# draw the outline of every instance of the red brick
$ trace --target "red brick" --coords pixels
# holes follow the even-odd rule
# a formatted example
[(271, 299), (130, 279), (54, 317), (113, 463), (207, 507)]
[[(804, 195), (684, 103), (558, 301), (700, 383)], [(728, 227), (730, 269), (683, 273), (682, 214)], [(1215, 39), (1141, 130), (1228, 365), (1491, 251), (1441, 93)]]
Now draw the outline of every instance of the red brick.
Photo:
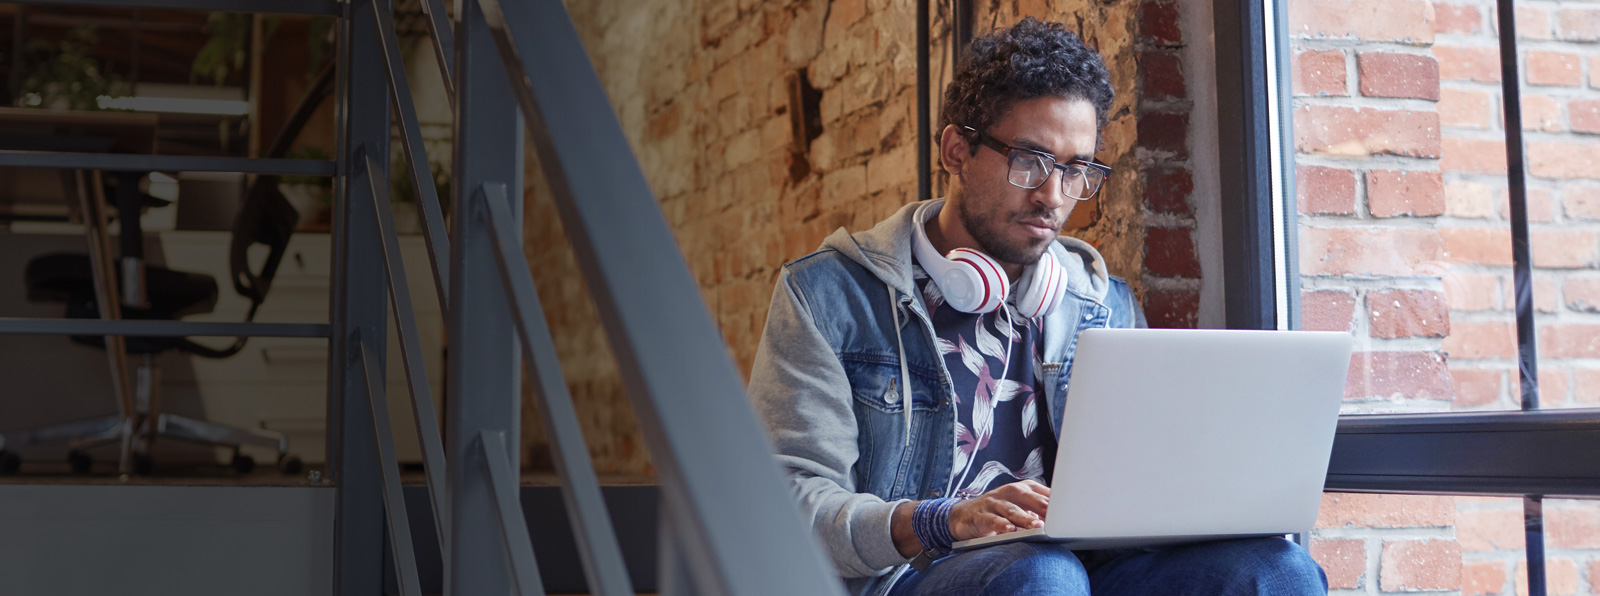
[(1193, 207), (1189, 200), (1194, 186), (1191, 174), (1188, 169), (1180, 168), (1151, 170), (1145, 172), (1145, 203), (1153, 212), (1193, 216)]
[(1563, 8), (1558, 12), (1557, 23), (1558, 38), (1567, 41), (1584, 41), (1589, 42), (1600, 41), (1600, 9), (1572, 8)]
[(1565, 184), (1563, 191), (1564, 196), (1563, 205), (1567, 217), (1582, 220), (1600, 220), (1600, 186), (1581, 184)]
[(1567, 308), (1577, 312), (1600, 313), (1600, 278), (1590, 277), (1574, 277), (1566, 280), (1562, 291)]
[[(1573, 370), (1574, 382), (1574, 400), (1579, 403), (1586, 404), (1593, 404), (1600, 403), (1600, 369), (1591, 369), (1579, 368)], [(1600, 578), (1597, 574), (1594, 578)]]
[(1507, 162), (1504, 140), (1484, 140), (1455, 138), (1444, 138), (1440, 168), (1446, 172), (1476, 173), (1485, 174), (1506, 174)]
[(1419, 400), (1448, 401), (1453, 399), (1454, 393), (1443, 354), (1436, 352), (1360, 352), (1353, 354), (1347, 379), (1345, 399)]
[(1541, 268), (1586, 268), (1596, 264), (1595, 236), (1593, 232), (1574, 230), (1532, 230), (1531, 235), (1531, 248), (1534, 266)]
[(1386, 541), (1383, 547), (1380, 569), (1380, 586), (1385, 591), (1448, 590), (1460, 590), (1462, 583), (1462, 555), (1461, 545), (1452, 540), (1434, 539), (1426, 540)]
[(1437, 45), (1432, 48), (1433, 53), (1440, 65), (1440, 75), (1443, 80), (1486, 82), (1498, 82), (1500, 78), (1500, 69), (1498, 48), (1470, 46), (1466, 47)]
[(1451, 311), (1477, 311), (1499, 309), (1499, 277), (1495, 275), (1470, 273), (1459, 271), (1450, 271), (1443, 276), (1444, 291)]
[(1438, 113), (1403, 110), (1389, 110), (1320, 106), (1301, 106), (1294, 111), (1294, 124), (1297, 150), (1301, 153), (1319, 153), (1350, 157), (1363, 157), (1375, 154), (1389, 154), (1414, 157), (1436, 157), (1441, 154)]
[(1144, 269), (1152, 275), (1191, 278), (1199, 278), (1200, 269), (1190, 229), (1150, 227), (1146, 231)]
[(1591, 503), (1584, 503), (1579, 507), (1567, 507), (1555, 508), (1547, 507), (1544, 511), (1546, 532), (1550, 547), (1559, 548), (1593, 549), (1600, 548), (1600, 512)]
[(1185, 78), (1181, 62), (1176, 52), (1170, 51), (1152, 51), (1140, 53), (1139, 68), (1143, 83), (1141, 99), (1160, 99), (1181, 98), (1186, 96), (1185, 85)]
[(1491, 404), (1500, 399), (1504, 380), (1504, 370), (1491, 370), (1451, 368), (1450, 372), (1455, 392), (1454, 405), (1458, 407), (1473, 407)]
[[(1526, 213), (1530, 222), (1545, 223), (1554, 221), (1555, 215), (1555, 207), (1554, 200), (1547, 188), (1526, 188)], [(1498, 200), (1500, 217), (1509, 221), (1510, 217), (1510, 209), (1509, 190), (1501, 190)]]
[(1320, 214), (1351, 215), (1355, 213), (1355, 174), (1350, 170), (1317, 166), (1297, 165), (1296, 170), (1297, 202), (1299, 212), (1303, 213)]
[(1498, 596), (1502, 594), (1508, 579), (1506, 563), (1498, 561), (1480, 561), (1463, 563), (1463, 583), (1461, 596)]
[(1587, 100), (1575, 99), (1568, 102), (1567, 108), (1571, 129), (1575, 132), (1593, 133), (1600, 134), (1600, 100)]
[[(1518, 39), (1527, 39), (1546, 40), (1551, 39), (1550, 12), (1540, 7), (1531, 6), (1516, 6), (1515, 20), (1516, 31)], [(1491, 21), (1495, 28), (1498, 29), (1498, 17), (1497, 13), (1491, 13)]]
[[(1474, 552), (1517, 550), (1524, 548), (1524, 524), (1521, 506), (1514, 508), (1500, 508), (1460, 511), (1457, 516), (1456, 525), (1456, 536), (1463, 550)], [(1512, 499), (1502, 499), (1504, 503), (1510, 504)]]
[[(1561, 132), (1561, 102), (1547, 95), (1522, 95), (1522, 125), (1525, 130), (1535, 130), (1549, 132)], [(1504, 117), (1502, 113), (1502, 122)]]
[(1146, 292), (1143, 302), (1149, 326), (1153, 328), (1196, 328), (1199, 302), (1199, 292), (1195, 290), (1157, 290), (1153, 289)]
[(1437, 100), (1440, 96), (1440, 84), (1439, 65), (1434, 58), (1424, 55), (1382, 52), (1363, 52), (1357, 55), (1357, 67), (1361, 94), (1370, 97), (1411, 98)]
[(1452, 359), (1509, 358), (1514, 358), (1517, 352), (1516, 333), (1513, 323), (1506, 321), (1470, 321), (1454, 320), (1450, 334), (1443, 342), (1443, 347)]
[(1140, 35), (1146, 40), (1153, 43), (1165, 45), (1181, 45), (1183, 41), (1178, 8), (1176, 3), (1161, 3), (1149, 2), (1141, 5), (1140, 13)]
[(1535, 176), (1553, 178), (1600, 178), (1600, 145), (1568, 142), (1529, 142), (1527, 155), (1530, 172)]
[(1528, 50), (1525, 57), (1525, 81), (1531, 85), (1566, 86), (1574, 87), (1582, 84), (1582, 70), (1579, 56), (1571, 53), (1539, 50)]
[(1436, 15), (1435, 27), (1438, 33), (1459, 34), (1476, 34), (1482, 27), (1482, 19), (1481, 14), (1476, 6), (1455, 4), (1435, 3), (1434, 7)]
[(1348, 493), (1327, 492), (1323, 493), (1315, 528), (1359, 527), (1366, 528), (1447, 527), (1456, 523), (1456, 508), (1454, 498), (1445, 496)]
[(1355, 303), (1355, 297), (1351, 292), (1336, 290), (1303, 292), (1301, 300), (1301, 328), (1308, 331), (1347, 331), (1351, 329)]
[(1485, 228), (1481, 227), (1459, 228), (1452, 228), (1439, 229), (1443, 241), (1445, 256), (1451, 263), (1510, 266), (1512, 262), (1510, 234), (1508, 228)]
[(1441, 125), (1485, 129), (1490, 127), (1491, 96), (1488, 92), (1446, 88), (1441, 90), (1440, 99), (1436, 107), (1440, 115)]
[(1553, 324), (1541, 326), (1537, 332), (1539, 343), (1539, 358), (1600, 358), (1600, 325), (1592, 324)]
[(1468, 180), (1452, 180), (1444, 184), (1444, 195), (1446, 207), (1446, 214), (1454, 217), (1483, 219), (1491, 217), (1495, 214), (1495, 189), (1482, 183)]
[(1538, 372), (1540, 401), (1541, 405), (1558, 406), (1567, 403), (1571, 384), (1570, 370), (1546, 366), (1540, 368)]
[(1424, 290), (1376, 290), (1368, 293), (1366, 298), (1370, 331), (1371, 336), (1376, 338), (1425, 337), (1443, 337), (1449, 333), (1449, 320), (1447, 303), (1443, 293)]
[(1600, 89), (1600, 55), (1595, 55), (1590, 58), (1589, 63), (1589, 88)]
[(1378, 217), (1388, 217), (1404, 215), (1415, 216), (1435, 216), (1443, 214), (1445, 209), (1442, 177), (1439, 172), (1417, 171), (1373, 170), (1366, 174), (1368, 206), (1372, 215)]
[[(1576, 594), (1578, 581), (1576, 563), (1569, 558), (1546, 558), (1546, 594), (1553, 596), (1566, 596)], [(1515, 591), (1518, 596), (1528, 596), (1527, 573), (1525, 561), (1517, 564), (1517, 573)]]
[(1336, 38), (1375, 42), (1390, 41), (1426, 45), (1434, 41), (1433, 12), (1430, 3), (1422, 0), (1293, 0), (1289, 3), (1290, 35), (1303, 38)]
[(1187, 137), (1188, 133), (1188, 115), (1184, 113), (1173, 114), (1165, 113), (1146, 113), (1138, 119), (1137, 130), (1139, 146), (1148, 150), (1170, 152), (1177, 157), (1184, 157), (1188, 155)]
[(1298, 95), (1348, 96), (1345, 53), (1340, 50), (1317, 51), (1313, 50), (1297, 50), (1293, 55), (1292, 61), (1293, 77), (1293, 93)]
[(1352, 589), (1361, 587), (1361, 578), (1365, 571), (1365, 549), (1363, 540), (1313, 540), (1308, 549), (1311, 555), (1322, 567), (1327, 575), (1329, 589)]
[(1434, 270), (1440, 266), (1444, 243), (1438, 230), (1418, 229), (1351, 228), (1326, 228), (1311, 227), (1302, 230), (1299, 236), (1303, 274), (1316, 275), (1407, 276)]

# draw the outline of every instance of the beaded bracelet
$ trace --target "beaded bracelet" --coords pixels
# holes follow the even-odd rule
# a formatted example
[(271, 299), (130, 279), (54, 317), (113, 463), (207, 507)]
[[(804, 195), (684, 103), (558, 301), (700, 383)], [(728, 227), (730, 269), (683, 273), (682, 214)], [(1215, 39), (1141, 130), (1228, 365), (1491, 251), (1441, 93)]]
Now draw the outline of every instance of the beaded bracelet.
[(943, 498), (920, 501), (913, 512), (913, 530), (916, 537), (928, 551), (942, 555), (950, 551), (955, 541), (949, 526), (949, 517), (952, 506), (963, 499), (955, 498)]

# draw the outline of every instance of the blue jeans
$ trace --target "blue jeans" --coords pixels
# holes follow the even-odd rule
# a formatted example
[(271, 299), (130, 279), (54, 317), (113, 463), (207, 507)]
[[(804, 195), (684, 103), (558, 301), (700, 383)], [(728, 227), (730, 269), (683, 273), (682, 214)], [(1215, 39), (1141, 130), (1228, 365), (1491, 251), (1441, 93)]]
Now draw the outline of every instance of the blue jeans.
[(890, 596), (1006, 595), (1135, 596), (1158, 594), (1167, 596), (1296, 596), (1327, 593), (1326, 575), (1302, 547), (1282, 538), (1253, 538), (1160, 548), (1073, 552), (1061, 545), (1040, 543), (1013, 543), (952, 555), (936, 561), (924, 574), (909, 570), (890, 592)]

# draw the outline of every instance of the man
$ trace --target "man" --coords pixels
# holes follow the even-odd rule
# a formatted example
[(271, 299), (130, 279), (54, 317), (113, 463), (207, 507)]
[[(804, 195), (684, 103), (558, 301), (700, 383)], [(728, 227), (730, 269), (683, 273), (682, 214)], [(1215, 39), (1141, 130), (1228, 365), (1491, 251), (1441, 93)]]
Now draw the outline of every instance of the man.
[(1144, 327), (1143, 314), (1124, 280), (1109, 276), (1098, 252), (1086, 243), (1057, 235), (1075, 205), (1095, 194), (1110, 169), (1091, 160), (1113, 99), (1109, 77), (1099, 56), (1062, 27), (1030, 19), (974, 41), (946, 91), (939, 158), (951, 178), (946, 200), (910, 205), (866, 232), (834, 232), (818, 251), (783, 267), (748, 386), (810, 523), (854, 594), (1292, 595), (1326, 593), (1325, 575), (1303, 549), (1284, 539), (1255, 539), (1166, 548), (1073, 552), (1057, 544), (1018, 543), (950, 555), (951, 542), (1041, 526), (1049, 503), (1049, 483), (1076, 338), (1085, 327)]

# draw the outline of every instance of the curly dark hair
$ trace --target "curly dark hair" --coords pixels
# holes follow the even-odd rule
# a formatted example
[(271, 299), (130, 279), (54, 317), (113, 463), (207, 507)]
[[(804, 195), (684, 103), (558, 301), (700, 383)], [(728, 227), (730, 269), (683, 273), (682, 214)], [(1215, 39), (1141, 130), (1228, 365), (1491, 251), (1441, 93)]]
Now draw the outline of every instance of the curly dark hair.
[[(1095, 107), (1099, 129), (1107, 124), (1114, 95), (1108, 72), (1100, 55), (1060, 23), (1043, 22), (1029, 16), (1008, 29), (1001, 29), (972, 41), (945, 91), (942, 124), (972, 127), (980, 132), (988, 129), (1018, 101), (1043, 96), (1060, 96), (1087, 100)], [(971, 151), (979, 150), (975, 143)]]

